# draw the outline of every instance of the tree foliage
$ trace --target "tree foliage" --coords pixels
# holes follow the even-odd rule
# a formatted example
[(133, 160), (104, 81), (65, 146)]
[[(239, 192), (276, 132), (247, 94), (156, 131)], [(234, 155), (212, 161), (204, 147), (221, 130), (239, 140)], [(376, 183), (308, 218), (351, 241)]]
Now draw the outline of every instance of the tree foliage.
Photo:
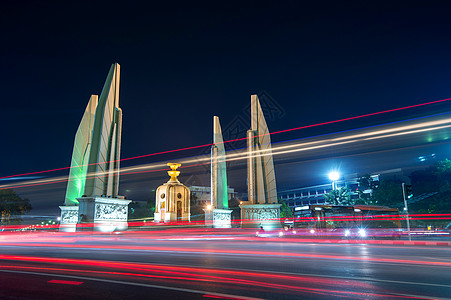
[(373, 194), (373, 200), (375, 204), (383, 206), (394, 207), (398, 206), (403, 203), (402, 185), (402, 181), (398, 179), (393, 177), (394, 178), (385, 178), (381, 179), (378, 187), (374, 189)]
[(239, 204), (240, 206), (240, 202), (237, 198), (233, 197), (230, 200), (229, 198), (228, 204), (229, 210), (232, 210), (231, 216), (232, 218), (232, 220), (239, 220), (240, 218), (240, 209)]
[(281, 204), (280, 211), (280, 217), (283, 218), (292, 218), (293, 216), (293, 212), (291, 208), (288, 205), (285, 200), (279, 198), (278, 201), (279, 204)]
[(437, 192), (441, 189), (438, 187), (440, 187), (435, 170), (435, 165), (426, 169), (414, 171), (410, 176), (414, 195), (420, 195), (426, 193)]
[(420, 213), (435, 213), (439, 212), (444, 213), (451, 213), (451, 191), (446, 191), (444, 192), (438, 193), (421, 201), (416, 202), (409, 205), (409, 210), (414, 211)]
[(374, 205), (376, 205), (376, 200), (374, 197), (374, 192), (377, 188), (378, 187), (377, 183), (373, 180), (369, 174), (365, 174), (358, 178), (357, 181), (359, 185), (357, 192), (358, 192), (359, 197), (355, 202), (355, 204)]
[(23, 199), (16, 194), (14, 190), (10, 189), (5, 189), (0, 191), (0, 202), (1, 220), (1, 224), (21, 224), (22, 220), (20, 216), (29, 212), (33, 209), (28, 198)]
[(128, 206), (129, 212), (129, 216), (128, 214), (129, 219), (133, 220), (146, 219), (153, 217), (154, 209), (155, 204), (153, 207), (149, 207), (149, 203), (148, 202), (144, 205), (141, 203), (137, 201), (132, 201)]
[(447, 159), (440, 161), (426, 169), (416, 171), (412, 173), (410, 177), (412, 181), (412, 185), (414, 194), (417, 195), (434, 192), (442, 192), (451, 191), (451, 160)]
[(332, 205), (353, 205), (354, 201), (351, 200), (350, 195), (350, 189), (346, 187), (340, 187), (342, 188), (335, 189), (324, 195), (327, 202)]
[(206, 209), (206, 207), (201, 204), (198, 204), (198, 197), (197, 195), (192, 193), (190, 196), (190, 218), (191, 220), (200, 221), (205, 220), (205, 213), (204, 209)]
[(413, 192), (415, 196), (426, 195), (425, 199), (414, 203), (409, 206), (409, 210), (415, 211), (421, 213), (428, 213), (447, 212), (451, 211), (451, 160), (445, 159), (436, 163), (428, 168), (413, 172), (410, 177), (411, 179)]
[(440, 192), (451, 191), (451, 160), (447, 159), (440, 161), (436, 164), (433, 167), (434, 174), (436, 175), (439, 186), (439, 190)]

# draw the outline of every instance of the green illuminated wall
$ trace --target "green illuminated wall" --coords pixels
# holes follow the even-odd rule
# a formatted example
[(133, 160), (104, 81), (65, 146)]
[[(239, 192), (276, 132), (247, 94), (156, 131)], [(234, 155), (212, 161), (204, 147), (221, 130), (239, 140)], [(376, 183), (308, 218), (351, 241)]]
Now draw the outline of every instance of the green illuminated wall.
[(119, 64), (112, 64), (100, 97), (92, 94), (76, 134), (71, 162), (71, 167), (66, 192), (65, 205), (69, 206), (78, 205), (78, 201), (75, 199), (84, 195), (89, 196), (99, 196), (104, 195), (116, 197), (118, 193), (120, 148), (122, 120), (122, 112), (119, 106), (119, 91), (120, 69)]
[(95, 110), (97, 106), (98, 99), (98, 95), (92, 95), (90, 99), (76, 134), (71, 162), (71, 167), (66, 192), (65, 205), (77, 205), (79, 202), (75, 199), (83, 196), (87, 173), (87, 167), (91, 145), (91, 137), (92, 126), (94, 122), (95, 114)]
[(219, 121), (219, 118), (215, 116), (213, 124), (214, 128), (212, 153), (211, 176), (211, 192), (213, 207), (221, 209), (228, 209), (228, 200), (227, 181), (226, 162), (226, 158), (225, 151), (221, 129)]

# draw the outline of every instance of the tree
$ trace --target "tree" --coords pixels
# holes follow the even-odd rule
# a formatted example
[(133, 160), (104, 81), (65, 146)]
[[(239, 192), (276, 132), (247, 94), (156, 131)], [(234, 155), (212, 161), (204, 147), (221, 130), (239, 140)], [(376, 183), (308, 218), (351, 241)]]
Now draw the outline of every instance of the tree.
[(409, 205), (409, 210), (420, 213), (426, 213), (449, 212), (451, 208), (451, 160), (445, 159), (446, 160), (439, 161), (433, 165), (425, 169), (413, 172), (410, 176), (414, 195), (423, 199)]
[(443, 213), (447, 213), (451, 212), (451, 191), (444, 192), (438, 193), (419, 201), (413, 203), (409, 205), (409, 210), (414, 211), (420, 213), (436, 213), (438, 212)]
[(239, 220), (240, 218), (240, 206), (239, 208), (240, 202), (237, 198), (233, 197), (228, 201), (228, 204), (229, 210), (233, 210), (231, 214), (232, 220)]
[(23, 220), (18, 216), (20, 216), (29, 212), (33, 209), (28, 198), (23, 199), (16, 194), (14, 190), (10, 189), (4, 189), (0, 191), (0, 202), (1, 220), (1, 224), (20, 224)]
[(434, 172), (437, 177), (439, 186), (439, 190), (440, 192), (451, 191), (451, 160), (447, 159), (440, 161), (434, 166)]
[(137, 201), (132, 201), (128, 206), (129, 212), (129, 216), (128, 214), (129, 219), (133, 220), (146, 219), (150, 217), (153, 217), (154, 208), (147, 205), (149, 205), (148, 201), (145, 206), (141, 203)]
[[(376, 200), (374, 198), (373, 194), (374, 192), (377, 188), (377, 184), (368, 173), (358, 178), (357, 181), (359, 185), (357, 190), (359, 197), (355, 202), (355, 204), (374, 205), (376, 204)], [(370, 191), (369, 193), (366, 191)]]
[(151, 211), (149, 212), (153, 213), (155, 212), (156, 196), (156, 190), (154, 189), (153, 188), (147, 198), (146, 205), (146, 207)]
[(440, 189), (435, 166), (430, 167), (422, 170), (418, 170), (411, 173), (410, 177), (414, 194), (415, 195), (419, 195), (427, 193), (438, 192)]
[(355, 203), (350, 198), (349, 192), (351, 191), (346, 187), (340, 187), (342, 188), (335, 189), (324, 195), (325, 197), (326, 202), (333, 205), (352, 205)]
[(205, 219), (205, 213), (204, 209), (207, 209), (202, 204), (200, 205), (197, 203), (198, 197), (196, 194), (192, 193), (190, 196), (190, 219), (193, 220), (201, 221)]
[(281, 204), (280, 211), (280, 217), (283, 218), (291, 218), (293, 217), (293, 213), (292, 209), (288, 206), (285, 200), (279, 198), (278, 201), (279, 204)]
[(402, 181), (398, 179), (394, 178), (387, 178), (381, 180), (377, 189), (374, 190), (373, 195), (375, 203), (378, 205), (393, 207), (401, 205), (403, 201), (402, 186)]

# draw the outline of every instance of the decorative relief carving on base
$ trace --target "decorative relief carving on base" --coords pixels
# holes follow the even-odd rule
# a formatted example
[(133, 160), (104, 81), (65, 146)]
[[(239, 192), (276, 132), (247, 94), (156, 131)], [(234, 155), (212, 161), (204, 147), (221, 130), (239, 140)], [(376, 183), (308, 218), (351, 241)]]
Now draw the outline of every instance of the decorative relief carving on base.
[(254, 220), (277, 220), (279, 217), (280, 208), (245, 208), (244, 211), (244, 217), (245, 219)]
[(127, 221), (127, 206), (125, 205), (113, 204), (102, 204), (97, 203), (95, 207), (95, 218), (97, 219), (108, 220), (122, 220)]
[(231, 213), (218, 212), (214, 212), (213, 215), (213, 219), (214, 223), (219, 222), (219, 223), (223, 223), (227, 222), (230, 223), (231, 221)]
[(62, 210), (61, 213), (61, 224), (66, 224), (77, 223), (78, 219), (78, 210)]

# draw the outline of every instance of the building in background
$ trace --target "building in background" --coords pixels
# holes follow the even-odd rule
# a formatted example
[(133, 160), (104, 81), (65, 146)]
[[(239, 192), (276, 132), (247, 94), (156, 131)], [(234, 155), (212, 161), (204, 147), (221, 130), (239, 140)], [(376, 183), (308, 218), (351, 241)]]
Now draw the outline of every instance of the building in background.
[[(357, 174), (352, 174), (340, 180), (324, 184), (303, 187), (281, 191), (278, 193), (278, 197), (282, 200), (286, 202), (289, 207), (294, 209), (301, 206), (319, 204), (326, 204), (326, 200), (325, 195), (332, 191), (334, 183), (335, 185), (335, 189), (339, 189), (345, 186), (349, 191), (349, 195), (352, 200), (355, 200), (359, 198), (359, 190), (364, 193), (372, 193), (371, 189), (361, 191), (359, 185)], [(377, 172), (369, 175), (376, 186), (382, 178), (395, 177), (405, 180), (409, 180), (404, 174), (401, 168)]]

